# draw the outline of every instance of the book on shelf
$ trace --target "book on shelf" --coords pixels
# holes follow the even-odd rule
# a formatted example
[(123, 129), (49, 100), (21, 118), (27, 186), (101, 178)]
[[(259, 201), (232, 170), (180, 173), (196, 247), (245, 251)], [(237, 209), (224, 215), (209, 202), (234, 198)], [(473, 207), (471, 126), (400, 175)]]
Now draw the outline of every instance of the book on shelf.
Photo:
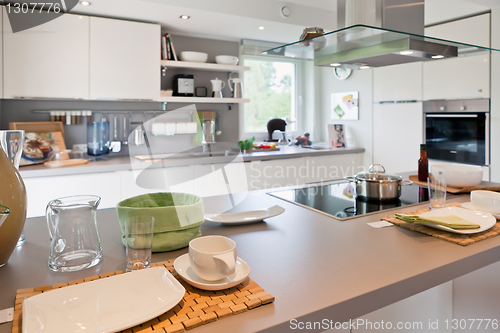
[(167, 46), (166, 37), (162, 37), (161, 43), (162, 41), (161, 48), (161, 59), (163, 60), (167, 60)]
[(172, 39), (173, 38), (169, 35), (168, 37), (170, 46), (171, 46), (171, 51), (173, 56), (173, 60), (177, 61), (178, 60), (177, 57), (174, 46)]
[[(162, 38), (162, 46), (163, 44), (165, 45), (161, 47), (164, 48), (165, 52), (166, 53), (162, 54), (163, 58), (161, 59), (166, 60), (172, 60), (177, 61), (177, 55), (175, 52), (174, 45), (172, 42), (172, 37), (168, 34), (164, 34), (166, 35)], [(163, 40), (165, 41), (164, 43)]]

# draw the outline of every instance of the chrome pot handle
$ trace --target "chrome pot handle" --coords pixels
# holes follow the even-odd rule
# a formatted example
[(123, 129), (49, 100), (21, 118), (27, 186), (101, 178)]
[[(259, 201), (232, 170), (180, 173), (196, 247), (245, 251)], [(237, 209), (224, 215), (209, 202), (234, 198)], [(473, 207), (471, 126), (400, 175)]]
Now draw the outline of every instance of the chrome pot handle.
[(345, 176), (344, 179), (350, 181), (354, 181), (357, 179), (355, 177), (351, 176)]
[(380, 164), (374, 164), (369, 167), (369, 172), (372, 173), (378, 173), (378, 171), (374, 170), (376, 171), (372, 171), (373, 168), (376, 167), (376, 166), (381, 168), (382, 169), (382, 173), (385, 173), (386, 171), (384, 167)]
[(411, 185), (415, 182), (408, 180), (402, 180), (401, 185), (403, 186), (407, 185)]

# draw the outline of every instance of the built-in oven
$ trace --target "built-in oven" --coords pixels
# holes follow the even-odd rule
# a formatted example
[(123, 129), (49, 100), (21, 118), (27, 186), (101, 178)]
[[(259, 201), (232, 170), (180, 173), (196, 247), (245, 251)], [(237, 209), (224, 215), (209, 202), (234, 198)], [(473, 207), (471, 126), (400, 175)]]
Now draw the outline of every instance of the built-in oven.
[(440, 100), (426, 101), (423, 103), (424, 119), (424, 138), (427, 148), (427, 155), (429, 159), (433, 159), (452, 162), (478, 165), (485, 166), (489, 165), (490, 107), (490, 99), (475, 99), (473, 100)]

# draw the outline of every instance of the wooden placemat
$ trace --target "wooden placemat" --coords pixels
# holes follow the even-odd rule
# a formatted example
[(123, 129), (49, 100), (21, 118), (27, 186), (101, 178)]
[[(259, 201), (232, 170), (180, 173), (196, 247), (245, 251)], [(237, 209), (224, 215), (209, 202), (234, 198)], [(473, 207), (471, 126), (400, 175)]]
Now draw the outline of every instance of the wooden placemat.
[[(491, 228), (483, 232), (472, 234), (462, 234), (452, 233), (442, 230), (433, 228), (418, 224), (410, 224), (400, 220), (396, 219), (395, 215), (390, 215), (381, 219), (403, 228), (418, 232), (459, 245), (466, 246), (493, 237), (500, 235), (500, 222), (498, 222)], [(404, 213), (410, 215), (418, 215), (429, 211), (429, 209), (423, 209)], [(461, 203), (452, 203), (445, 206), (454, 207), (461, 207)]]
[[(275, 298), (249, 278), (240, 284), (232, 288), (219, 291), (207, 291), (196, 288), (186, 283), (175, 271), (173, 267), (174, 259), (152, 264), (152, 266), (164, 266), (174, 275), (185, 288), (186, 292), (183, 298), (174, 308), (155, 318), (139, 325), (123, 331), (125, 333), (145, 333), (149, 332), (166, 333), (173, 333), (182, 332), (230, 316), (242, 313), (268, 303), (272, 303)], [(19, 289), (16, 294), (13, 326), (12, 333), (22, 333), (22, 303), (25, 299), (41, 293), (55, 289), (91, 281), (111, 276), (126, 273), (122, 270), (102, 274), (68, 282), (32, 288)]]
[[(500, 191), (500, 185), (499, 187), (497, 183), (493, 183), (484, 181), (479, 184), (478, 186), (459, 188), (447, 186), (447, 192), (456, 194), (461, 193), (469, 193), (474, 190), (483, 190), (496, 191)], [(410, 176), (409, 175), (409, 180), (413, 181), (416, 184), (421, 185), (427, 187), (427, 183), (422, 181), (418, 181), (418, 176), (414, 175)]]

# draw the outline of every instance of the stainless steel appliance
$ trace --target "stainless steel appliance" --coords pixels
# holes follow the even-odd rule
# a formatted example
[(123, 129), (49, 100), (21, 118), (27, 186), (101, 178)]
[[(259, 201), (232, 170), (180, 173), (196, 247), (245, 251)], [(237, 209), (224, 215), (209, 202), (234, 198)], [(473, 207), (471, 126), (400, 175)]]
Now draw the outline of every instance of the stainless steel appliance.
[(427, 155), (429, 159), (485, 166), (489, 165), (490, 145), (490, 99), (473, 99), (471, 100), (441, 100), (427, 101), (423, 103), (424, 117), (424, 140), (427, 146)]
[(173, 80), (173, 96), (194, 96), (194, 76), (189, 74), (177, 74), (179, 75), (174, 75)]
[(356, 198), (356, 192), (355, 185), (351, 182), (343, 180), (338, 180), (326, 184), (306, 186), (301, 188), (267, 193), (270, 195), (298, 205), (341, 220), (346, 220), (363, 215), (368, 215), (383, 211), (416, 205), (428, 201), (428, 189), (417, 185), (401, 186), (401, 197), (392, 201), (367, 200), (360, 197)]

